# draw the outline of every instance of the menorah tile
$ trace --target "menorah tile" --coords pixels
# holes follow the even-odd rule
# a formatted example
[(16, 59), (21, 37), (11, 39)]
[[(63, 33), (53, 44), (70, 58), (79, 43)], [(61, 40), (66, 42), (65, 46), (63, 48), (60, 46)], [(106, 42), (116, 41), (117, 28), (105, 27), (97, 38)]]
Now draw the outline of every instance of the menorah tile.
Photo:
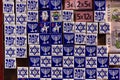
[(74, 22), (64, 22), (63, 25), (63, 32), (66, 33), (74, 33)]
[(118, 54), (109, 54), (109, 65), (120, 65), (120, 55)]
[(5, 58), (16, 58), (16, 47), (5, 47)]
[(65, 10), (70, 10), (75, 9), (75, 5), (74, 0), (65, 0), (64, 5)]
[(91, 33), (96, 34), (98, 33), (98, 23), (94, 22), (87, 22), (87, 33)]
[(27, 35), (27, 30), (26, 25), (16, 25), (15, 28), (15, 35), (18, 35), (16, 36), (21, 35)]
[(85, 75), (86, 73), (86, 79), (96, 79), (97, 75), (97, 72), (96, 68), (86, 68), (85, 71), (86, 69), (85, 73), (86, 71)]
[(106, 56), (107, 58), (108, 54), (108, 50), (107, 46), (102, 45), (98, 45), (97, 48), (97, 56), (102, 57), (102, 56)]
[(41, 56), (50, 56), (51, 54), (51, 45), (47, 44), (45, 45), (41, 45), (40, 48), (40, 52)]
[(28, 44), (39, 44), (39, 33), (28, 33)]
[(40, 56), (29, 56), (29, 66), (32, 67), (40, 67)]
[(16, 5), (16, 13), (19, 14), (26, 14), (27, 9), (25, 8), (27, 8), (26, 3), (21, 3), (17, 2)]
[(97, 68), (97, 57), (86, 57), (86, 68)]
[(66, 79), (70, 79), (71, 77), (71, 80), (74, 76), (74, 69), (72, 68), (63, 68), (63, 78)]
[(86, 45), (85, 51), (86, 50), (85, 52), (87, 57), (96, 57), (97, 53), (97, 47), (96, 46), (92, 46)]
[(89, 45), (97, 45), (97, 40), (98, 42), (97, 38), (97, 34), (87, 34), (86, 39), (86, 44)]
[(62, 34), (51, 34), (51, 44), (62, 44)]
[(4, 35), (15, 35), (15, 25), (4, 25)]
[(62, 33), (62, 22), (51, 22), (51, 33)]
[(106, 20), (106, 12), (104, 11), (94, 11), (94, 21), (97, 22), (105, 22)]
[(27, 22), (27, 15), (25, 14), (17, 14), (16, 17), (16, 24), (23, 25), (25, 25)]
[(108, 68), (97, 68), (97, 79), (108, 79)]
[[(27, 22), (27, 33), (38, 33), (39, 31), (39, 29), (38, 22)], [(41, 27), (41, 26), (40, 25), (40, 27)]]
[(40, 56), (40, 45), (29, 45), (29, 56)]
[[(52, 78), (58, 79), (61, 79), (63, 74), (62, 71), (62, 67), (52, 67), (52, 72), (51, 72), (52, 74)], [(52, 80), (53, 80), (54, 79), (52, 79)]]
[(40, 9), (45, 10), (45, 9), (49, 10), (51, 6), (50, 5), (50, 1), (52, 0), (39, 0), (39, 9), (42, 10)]
[(52, 56), (62, 56), (63, 54), (63, 45), (54, 45), (50, 46), (52, 47)]
[(95, 7), (94, 10), (97, 11), (105, 11), (106, 9), (106, 0), (95, 0), (94, 3), (95, 4), (94, 7)]
[(72, 10), (64, 10), (63, 9), (62, 14), (63, 21), (73, 21), (74, 19), (74, 13), (73, 15), (74, 11)]
[[(42, 78), (46, 78), (47, 80), (51, 80), (51, 79), (49, 79), (49, 78), (51, 78), (52, 75), (51, 75), (51, 67), (42, 67), (40, 68), (40, 77), (42, 79)], [(47, 78), (48, 78), (48, 79)], [(44, 79), (43, 79), (44, 80)]]
[(85, 79), (85, 68), (74, 68), (74, 80), (81, 80)]
[(51, 32), (50, 29), (51, 31), (50, 22), (41, 22), (43, 23), (39, 23), (40, 33), (47, 34), (45, 33), (50, 33)]
[(27, 44), (27, 36), (26, 35), (24, 36), (16, 36), (16, 46), (26, 46)]
[(38, 11), (28, 11), (27, 14), (27, 21), (30, 22), (38, 22)]
[(7, 25), (14, 24), (15, 24), (15, 14), (4, 14), (4, 24), (9, 24)]
[(28, 67), (17, 67), (17, 78), (28, 78)]
[[(50, 10), (43, 10), (39, 12), (39, 21), (42, 22), (50, 22)], [(39, 0), (41, 1), (43, 0)]]
[(85, 66), (86, 64), (85, 65), (86, 61), (85, 57), (81, 57), (80, 55), (80, 57), (78, 56), (76, 57), (74, 57), (74, 67), (77, 68), (85, 68)]
[(74, 56), (74, 45), (63, 45), (63, 55), (66, 56)]
[(74, 67), (74, 57), (72, 56), (63, 56), (63, 67)]
[(110, 33), (110, 23), (108, 23), (102, 22), (104, 23), (99, 23), (99, 33), (104, 34)]
[(15, 42), (16, 40), (15, 36), (5, 36), (5, 46), (15, 46)]
[(38, 10), (38, 5), (39, 1), (37, 0), (27, 0), (27, 9), (30, 11)]
[(74, 56), (83, 56), (81, 57), (85, 56), (85, 46), (83, 45), (74, 45)]
[(84, 33), (75, 33), (75, 37), (74, 42), (76, 44), (86, 44), (86, 34)]
[(78, 32), (82, 33), (86, 33), (86, 27), (87, 29), (86, 22), (76, 22), (75, 25), (75, 33), (80, 33)]
[(97, 57), (97, 67), (100, 68), (108, 68), (109, 66), (109, 58), (107, 57)]
[(52, 62), (50, 61), (52, 61), (51, 56), (41, 56), (41, 63), (40, 61), (41, 67), (51, 67)]
[(29, 67), (29, 78), (40, 78), (40, 67)]
[(23, 47), (16, 47), (16, 58), (27, 58), (27, 46)]
[(63, 57), (61, 56), (52, 56), (52, 60), (51, 58), (52, 62), (52, 67), (62, 67), (63, 65)]
[(5, 58), (5, 69), (16, 69), (16, 58)]
[(14, 3), (12, 2), (3, 2), (3, 13), (5, 14), (9, 14), (14, 13)]
[(120, 73), (118, 68), (109, 68), (108, 71), (108, 77), (109, 75), (108, 79), (111, 80), (119, 80), (120, 76), (119, 75)]
[(50, 21), (53, 22), (61, 22), (62, 20), (62, 11), (60, 10), (56, 10), (54, 11), (50, 11)]
[(63, 40), (64, 42), (62, 43), (67, 44), (74, 44), (74, 33), (64, 33), (63, 36), (64, 34)]
[(52, 10), (61, 10), (62, 8), (62, 0), (50, 0), (51, 11)]

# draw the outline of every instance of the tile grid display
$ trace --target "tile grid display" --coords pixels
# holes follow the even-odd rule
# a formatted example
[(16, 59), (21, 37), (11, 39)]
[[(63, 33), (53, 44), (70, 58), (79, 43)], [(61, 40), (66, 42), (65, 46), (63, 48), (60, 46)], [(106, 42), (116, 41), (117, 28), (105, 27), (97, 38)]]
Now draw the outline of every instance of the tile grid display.
[[(24, 80), (22, 79), (29, 80), (95, 80), (97, 79), (120, 80), (120, 68), (113, 68), (109, 67), (112, 65), (116, 65), (119, 66), (120, 64), (120, 55), (118, 54), (108, 54), (109, 50), (108, 45), (99, 45), (98, 42), (99, 42), (98, 38), (100, 34), (109, 35), (110, 35), (111, 23), (107, 21), (106, 20), (106, 0), (70, 0), (15, 0), (17, 1), (9, 0), (3, 0), (4, 25), (5, 45), (5, 69), (16, 69), (17, 67), (17, 76), (18, 80)], [(16, 59), (17, 58), (27, 58), (27, 53), (29, 56), (29, 66), (27, 67), (22, 66), (24, 67), (17, 66)], [(66, 6), (63, 6), (63, 2), (64, 4)]]

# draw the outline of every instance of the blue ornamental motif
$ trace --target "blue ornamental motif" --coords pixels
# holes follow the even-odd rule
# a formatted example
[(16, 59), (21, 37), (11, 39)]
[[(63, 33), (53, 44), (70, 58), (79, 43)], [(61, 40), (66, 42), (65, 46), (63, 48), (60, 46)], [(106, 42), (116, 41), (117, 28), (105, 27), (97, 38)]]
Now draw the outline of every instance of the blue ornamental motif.
[(9, 48), (7, 49), (6, 50), (6, 55), (10, 56), (8, 57), (13, 57), (15, 54), (15, 50), (13, 48)]
[(28, 0), (28, 4), (27, 7), (28, 5), (28, 10), (36, 10), (38, 6), (37, 7), (38, 3), (37, 1)]
[(17, 37), (16, 40), (16, 44), (19, 46), (24, 46), (26, 43), (26, 37)]
[(95, 45), (97, 42), (97, 35), (87, 35), (87, 39), (86, 37), (87, 41), (87, 44), (91, 45)]
[(74, 24), (70, 22), (67, 22), (63, 24), (64, 28), (63, 27), (64, 32), (69, 33), (69, 32), (73, 32), (74, 28)]
[(20, 35), (25, 34), (26, 30), (25, 32), (26, 28), (23, 26), (16, 26), (16, 34)]
[(71, 21), (73, 18), (73, 12), (71, 11), (63, 11), (63, 20), (66, 21)]
[(86, 23), (83, 23), (79, 22), (81, 23), (76, 23), (75, 30), (75, 32), (86, 32)]
[(109, 33), (110, 31), (110, 27), (109, 23), (104, 23), (100, 25), (100, 33)]
[(97, 25), (94, 23), (90, 24), (89, 23), (87, 29), (88, 27), (87, 32), (88, 33), (97, 33), (98, 31), (97, 32), (98, 28), (98, 25), (97, 27), (98, 23)]
[(6, 58), (5, 61), (5, 68), (8, 69), (15, 69), (16, 67), (15, 63), (16, 65), (16, 60), (13, 58)]
[(32, 44), (37, 44), (39, 37), (39, 35), (35, 35), (31, 34), (30, 36), (29, 34), (29, 40), (28, 38), (29, 42), (27, 43)]
[(95, 20), (96, 22), (100, 22), (104, 21), (105, 17), (105, 12), (100, 11), (96, 11), (95, 14)]
[(12, 13), (13, 11), (13, 6), (14, 8), (13, 4), (12, 4), (6, 3), (8, 4), (3, 4), (4, 6), (4, 13)]
[(4, 38), (6, 39), (6, 45), (9, 46), (10, 46), (14, 45), (15, 39), (15, 37), (8, 37)]
[(25, 56), (26, 54), (26, 49), (24, 48), (17, 48), (16, 50), (17, 56), (21, 58)]
[(85, 44), (85, 42), (86, 36), (83, 34), (75, 34), (75, 43), (78, 44)]
[(19, 4), (16, 4), (16, 9), (18, 10), (15, 10), (19, 13), (25, 13), (26, 9), (26, 4), (21, 3), (17, 3)]
[(28, 12), (28, 21), (36, 21), (37, 18), (38, 20), (38, 13), (36, 12)]
[(14, 34), (14, 31), (15, 27), (13, 26), (6, 25), (5, 28), (5, 33), (6, 35), (10, 35)]

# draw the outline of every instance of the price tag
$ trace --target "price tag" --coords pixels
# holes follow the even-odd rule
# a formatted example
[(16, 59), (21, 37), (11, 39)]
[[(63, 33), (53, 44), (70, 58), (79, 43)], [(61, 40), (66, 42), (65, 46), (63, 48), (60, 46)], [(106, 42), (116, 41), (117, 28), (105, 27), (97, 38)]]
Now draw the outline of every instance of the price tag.
[(75, 1), (73, 0), (65, 0), (64, 8), (67, 10), (70, 9), (75, 9)]
[(79, 22), (93, 22), (93, 11), (76, 11), (75, 14), (75, 18), (76, 20), (74, 21)]

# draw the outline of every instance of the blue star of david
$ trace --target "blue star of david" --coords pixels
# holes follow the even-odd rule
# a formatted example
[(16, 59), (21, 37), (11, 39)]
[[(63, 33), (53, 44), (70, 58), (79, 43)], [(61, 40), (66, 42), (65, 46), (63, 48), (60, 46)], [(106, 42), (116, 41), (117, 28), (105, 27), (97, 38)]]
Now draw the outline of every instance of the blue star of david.
[(103, 77), (107, 76), (107, 71), (104, 71), (103, 69), (100, 71), (98, 71), (98, 76), (102, 78), (105, 78)]
[(89, 65), (90, 67), (94, 67), (92, 66), (96, 65), (96, 60), (92, 58), (91, 58), (87, 60), (87, 65)]
[(107, 48), (101, 47), (102, 48), (98, 48), (98, 53), (102, 55), (102, 56), (107, 53)]
[(21, 14), (18, 18), (17, 16), (17, 22), (21, 23), (22, 24), (25, 22), (27, 21), (25, 21), (26, 17), (22, 15)]
[(75, 48), (75, 53), (79, 55), (84, 54), (84, 48), (80, 47), (79, 48)]
[(23, 56), (24, 56), (26, 49), (22, 48), (17, 48), (17, 55), (22, 57)]
[(77, 31), (82, 32), (82, 30), (85, 30), (85, 25), (81, 23), (78, 25), (76, 25), (76, 30), (79, 30)]
[(50, 64), (50, 60), (52, 59), (48, 59), (46, 56), (43, 60), (42, 58), (42, 64), (44, 64), (46, 66)]
[(27, 75), (27, 69), (26, 71), (23, 67), (21, 70), (18, 70), (20, 76), (25, 77), (23, 76)]
[(115, 64), (119, 62), (119, 57), (116, 55), (112, 56), (114, 57), (110, 57), (110, 62)]
[(88, 31), (91, 31), (93, 33), (95, 31), (97, 31), (97, 26), (93, 24), (92, 24), (88, 26)]
[(6, 55), (9, 55), (11, 57), (16, 54), (15, 53), (14, 51), (16, 51), (11, 48), (10, 48), (5, 51), (7, 51)]
[(73, 59), (71, 59), (68, 57), (68, 58), (63, 60), (65, 61), (64, 64), (66, 64), (68, 66), (72, 65), (73, 63)]
[(35, 55), (37, 53), (39, 53), (39, 48), (38, 48), (35, 46), (30, 48), (30, 53), (31, 53)]
[(35, 78), (38, 74), (39, 76), (39, 69), (38, 71), (35, 67), (34, 69), (32, 69), (30, 74), (34, 76)]
[(109, 25), (105, 24), (100, 26), (101, 27), (100, 31), (102, 31), (106, 32), (110, 30), (109, 27)]
[(62, 71), (57, 68), (54, 70), (53, 71), (53, 75), (56, 75), (54, 76), (59, 77), (59, 76), (63, 74), (61, 74)]
[(5, 16), (5, 22), (8, 22), (9, 24), (14, 21), (14, 16), (8, 15), (9, 16)]
[(56, 53), (58, 55), (60, 53), (62, 53), (62, 48), (61, 48), (58, 46), (57, 46), (53, 48), (53, 53)]

